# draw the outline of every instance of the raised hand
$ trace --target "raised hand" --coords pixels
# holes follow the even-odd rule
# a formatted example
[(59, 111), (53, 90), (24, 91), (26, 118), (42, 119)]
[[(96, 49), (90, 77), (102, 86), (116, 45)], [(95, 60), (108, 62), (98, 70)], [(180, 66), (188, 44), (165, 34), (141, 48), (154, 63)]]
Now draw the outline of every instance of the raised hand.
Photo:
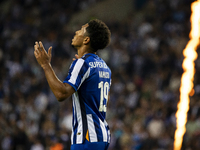
[(73, 61), (77, 59), (79, 59), (79, 58), (78, 54), (75, 54), (75, 58), (73, 58)]
[(52, 58), (51, 52), (52, 48), (51, 46), (48, 50), (48, 54), (46, 51), (44, 48), (44, 47), (41, 41), (38, 43), (39, 42), (35, 42), (34, 49), (34, 54), (37, 60), (37, 61), (41, 66), (42, 67), (50, 63), (51, 61), (51, 56)]

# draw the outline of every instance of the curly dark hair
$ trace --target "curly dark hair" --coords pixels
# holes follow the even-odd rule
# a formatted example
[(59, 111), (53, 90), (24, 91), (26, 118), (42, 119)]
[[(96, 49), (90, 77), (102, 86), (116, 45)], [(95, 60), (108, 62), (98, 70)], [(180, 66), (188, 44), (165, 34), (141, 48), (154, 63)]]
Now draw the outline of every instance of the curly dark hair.
[(92, 20), (91, 19), (88, 23), (89, 26), (86, 29), (86, 33), (88, 37), (89, 35), (90, 39), (90, 45), (93, 51), (95, 52), (100, 49), (105, 49), (103, 48), (107, 47), (110, 42), (110, 39), (111, 33), (109, 29), (105, 23), (100, 20), (96, 19)]

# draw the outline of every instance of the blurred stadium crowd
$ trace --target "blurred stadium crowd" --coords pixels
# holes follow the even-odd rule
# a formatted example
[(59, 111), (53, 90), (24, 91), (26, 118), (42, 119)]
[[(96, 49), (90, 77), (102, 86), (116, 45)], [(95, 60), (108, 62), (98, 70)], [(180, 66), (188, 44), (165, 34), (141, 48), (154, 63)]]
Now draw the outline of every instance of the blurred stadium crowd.
[[(132, 12), (123, 21), (119, 22), (113, 20), (105, 23), (110, 27), (112, 35), (112, 40), (110, 46), (98, 53), (108, 64), (112, 71), (112, 80), (111, 95), (107, 110), (107, 120), (111, 130), (111, 142), (109, 150), (172, 150), (174, 134), (176, 127), (176, 120), (175, 115), (179, 98), (180, 79), (183, 72), (182, 67), (183, 56), (182, 51), (189, 40), (190, 22), (190, 5), (193, 0), (147, 0), (149, 1), (142, 1), (144, 6), (136, 5)], [(70, 144), (72, 109), (71, 98), (59, 104), (49, 88), (41, 68), (37, 63), (33, 54), (33, 45), (36, 40), (41, 40), (46, 48), (53, 45), (53, 52), (52, 65), (60, 80), (64, 80), (67, 75), (68, 69), (76, 52), (70, 45), (74, 33), (69, 29), (67, 25), (73, 13), (87, 8), (101, 0), (61, 0), (57, 1), (51, 0), (11, 0), (0, 2), (0, 96), (0, 145), (2, 150), (41, 150), (61, 148), (65, 150), (69, 150)], [(200, 103), (199, 99), (200, 93), (200, 58), (195, 61), (196, 67), (196, 73), (194, 81), (195, 94), (191, 97), (190, 108), (188, 114), (187, 131), (184, 137), (182, 150), (200, 150)], [(81, 26), (76, 25), (78, 30)]]

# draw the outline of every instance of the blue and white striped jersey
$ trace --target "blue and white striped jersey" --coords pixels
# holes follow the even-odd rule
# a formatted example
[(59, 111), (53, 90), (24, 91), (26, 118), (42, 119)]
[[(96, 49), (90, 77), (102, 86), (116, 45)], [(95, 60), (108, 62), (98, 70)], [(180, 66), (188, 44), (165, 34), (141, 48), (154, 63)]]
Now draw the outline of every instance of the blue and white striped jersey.
[(73, 122), (72, 120), (73, 125), (71, 139), (71, 144), (82, 144), (86, 138), (91, 142), (110, 142), (110, 133), (108, 125), (105, 120), (106, 114), (106, 109), (108, 97), (108, 93), (110, 89), (111, 81), (111, 71), (104, 61), (96, 55), (91, 53), (88, 53), (81, 58), (76, 60), (72, 62), (67, 78), (62, 82), (70, 84), (74, 88), (76, 92), (72, 95), (73, 103)]

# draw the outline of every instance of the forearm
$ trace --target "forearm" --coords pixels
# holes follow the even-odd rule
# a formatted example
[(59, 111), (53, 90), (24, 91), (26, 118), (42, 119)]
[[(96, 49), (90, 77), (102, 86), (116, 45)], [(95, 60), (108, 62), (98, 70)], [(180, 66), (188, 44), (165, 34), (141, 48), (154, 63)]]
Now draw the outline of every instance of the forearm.
[(42, 65), (43, 70), (44, 70), (47, 81), (49, 85), (49, 86), (54, 94), (58, 101), (62, 101), (69, 97), (70, 96), (68, 90), (67, 92), (67, 88), (64, 83), (61, 82), (57, 77), (51, 65), (49, 64), (44, 64), (46, 65)]
[(57, 77), (55, 74), (55, 73), (50, 64), (51, 60), (51, 52), (52, 48), (51, 46), (48, 50), (48, 54), (45, 50), (43, 45), (41, 41), (38, 43), (39, 42), (35, 42), (34, 49), (35, 49), (34, 54), (38, 62), (44, 70), (47, 81), (52, 91), (56, 97), (58, 101), (62, 101), (69, 97), (75, 92), (74, 88), (70, 85), (66, 83), (67, 84), (62, 83)]

